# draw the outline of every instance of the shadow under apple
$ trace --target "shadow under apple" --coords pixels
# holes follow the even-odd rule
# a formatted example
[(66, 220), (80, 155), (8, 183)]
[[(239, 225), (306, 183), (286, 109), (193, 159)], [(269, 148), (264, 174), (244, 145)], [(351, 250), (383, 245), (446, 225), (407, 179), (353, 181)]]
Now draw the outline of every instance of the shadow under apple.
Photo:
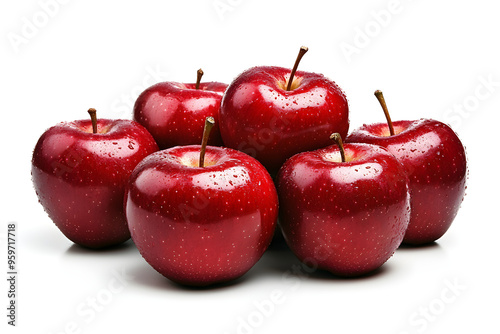
[(168, 279), (159, 273), (146, 262), (142, 260), (142, 263), (138, 263), (129, 270), (130, 274), (134, 277), (134, 281), (140, 285), (157, 290), (167, 291), (200, 292), (215, 292), (225, 290), (239, 285), (246, 280), (246, 275), (228, 282), (215, 284), (207, 286), (188, 286), (177, 283)]
[(334, 274), (326, 270), (310, 267), (303, 263), (295, 256), (286, 243), (285, 238), (281, 235), (281, 231), (277, 230), (280, 234), (275, 236), (269, 248), (260, 260), (247, 274), (250, 278), (255, 279), (265, 277), (279, 277), (283, 278), (289, 275), (295, 276), (301, 280), (306, 280), (310, 279), (317, 280), (324, 280), (350, 282), (378, 278), (389, 274), (393, 270), (391, 264), (386, 263), (379, 268), (369, 273), (363, 275), (352, 277), (345, 277)]
[(435, 241), (432, 242), (420, 245), (401, 244), (397, 250), (398, 251), (406, 252), (407, 251), (427, 251), (431, 250), (435, 251), (441, 249), (441, 245)]
[(130, 239), (125, 242), (120, 244), (102, 248), (96, 249), (90, 248), (76, 244), (73, 244), (66, 250), (65, 255), (85, 255), (93, 256), (97, 254), (101, 255), (104, 254), (110, 255), (119, 254), (129, 253), (137, 250), (134, 243)]

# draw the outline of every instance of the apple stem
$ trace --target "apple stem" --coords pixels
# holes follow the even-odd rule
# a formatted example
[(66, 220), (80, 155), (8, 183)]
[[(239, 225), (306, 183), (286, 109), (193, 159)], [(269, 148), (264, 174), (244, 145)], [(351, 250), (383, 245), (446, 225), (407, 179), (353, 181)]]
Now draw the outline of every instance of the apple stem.
[(331, 133), (330, 139), (334, 140), (339, 148), (342, 162), (346, 162), (345, 153), (342, 139), (340, 134), (338, 133), (333, 133), (332, 135)]
[(200, 85), (201, 79), (204, 73), (202, 69), (200, 68), (197, 72), (197, 79), (195, 89), (198, 90)]
[(389, 127), (390, 135), (392, 136), (395, 134), (393, 126), (391, 119), (382, 91), (378, 90), (376, 90), (374, 94), (378, 100), (383, 110)]
[(88, 109), (88, 111), (91, 118), (92, 124), (93, 134), (97, 133), (97, 124), (96, 109), (92, 108)]
[(199, 163), (199, 167), (204, 167), (204, 161), (206, 149), (210, 133), (215, 123), (215, 121), (213, 117), (207, 117), (205, 121), (202, 142), (201, 146)]
[(308, 50), (308, 48), (304, 46), (302, 46), (299, 51), (299, 53), (297, 57), (293, 68), (290, 75), (286, 89), (288, 91), (290, 91), (292, 86), (293, 79), (299, 64), (301, 60), (304, 55)]

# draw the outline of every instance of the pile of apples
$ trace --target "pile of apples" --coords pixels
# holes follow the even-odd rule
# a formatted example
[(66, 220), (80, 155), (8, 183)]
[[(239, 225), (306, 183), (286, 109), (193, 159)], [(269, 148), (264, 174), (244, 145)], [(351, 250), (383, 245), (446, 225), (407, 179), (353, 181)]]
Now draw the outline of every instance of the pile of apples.
[(435, 241), (447, 231), (455, 217), (464, 196), (467, 173), (466, 155), (463, 145), (450, 127), (436, 120), (391, 121), (382, 92), (374, 92), (383, 107), (387, 122), (363, 126), (348, 135), (349, 123), (347, 98), (339, 86), (321, 74), (297, 71), (298, 64), (308, 48), (302, 47), (292, 70), (279, 67), (254, 67), (243, 72), (229, 85), (217, 82), (201, 83), (201, 69), (196, 84), (162, 82), (146, 89), (136, 101), (132, 120), (97, 119), (95, 109), (89, 109), (90, 119), (60, 123), (44, 132), (35, 147), (32, 160), (32, 178), (40, 203), (63, 234), (77, 244), (91, 248), (107, 247), (123, 243), (131, 237), (145, 260), (160, 273), (177, 283), (202, 286), (233, 280), (245, 274), (261, 257), (271, 242), (278, 223), (289, 248), (305, 263), (341, 276), (358, 276), (372, 272), (388, 260), (401, 244), (420, 245)]

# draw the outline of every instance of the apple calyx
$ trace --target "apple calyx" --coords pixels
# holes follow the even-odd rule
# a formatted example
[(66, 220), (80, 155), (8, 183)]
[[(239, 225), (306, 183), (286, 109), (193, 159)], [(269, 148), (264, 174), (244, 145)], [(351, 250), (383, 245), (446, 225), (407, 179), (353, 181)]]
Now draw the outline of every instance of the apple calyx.
[(200, 85), (201, 79), (204, 73), (202, 69), (200, 69), (202, 68), (198, 69), (197, 74), (197, 79), (195, 89), (198, 90)]
[(308, 48), (304, 46), (302, 46), (299, 51), (299, 53), (297, 57), (294, 65), (289, 78), (288, 81), (286, 88), (286, 91), (290, 91), (292, 87), (294, 76), (301, 60), (304, 55), (308, 50)]
[(206, 149), (210, 133), (215, 123), (215, 122), (214, 118), (210, 116), (206, 118), (205, 123), (202, 140), (201, 148), (200, 152), (199, 167), (204, 167), (204, 161)]
[(340, 134), (338, 133), (332, 133), (330, 137), (330, 139), (334, 140), (337, 145), (339, 148), (340, 153), (341, 157), (341, 161), (344, 163), (346, 162), (345, 151), (344, 152), (343, 142)]
[(88, 111), (91, 118), (92, 124), (92, 130), (94, 134), (97, 133), (97, 124), (96, 109), (92, 108), (88, 109)]
[(377, 89), (374, 93), (374, 94), (378, 100), (383, 110), (389, 127), (390, 135), (391, 136), (393, 136), (395, 134), (393, 125), (391, 119), (382, 91), (378, 90)]

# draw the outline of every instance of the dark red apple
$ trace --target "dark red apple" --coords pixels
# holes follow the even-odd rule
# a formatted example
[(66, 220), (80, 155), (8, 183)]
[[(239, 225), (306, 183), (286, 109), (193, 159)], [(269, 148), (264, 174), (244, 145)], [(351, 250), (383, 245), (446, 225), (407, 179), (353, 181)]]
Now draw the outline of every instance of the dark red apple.
[(297, 71), (298, 62), (307, 49), (303, 47), (292, 70), (279, 67), (261, 66), (248, 69), (237, 77), (229, 86), (224, 96), (219, 116), (221, 133), (225, 146), (240, 150), (258, 159), (271, 173), (275, 174), (287, 158), (297, 153), (324, 147), (329, 145), (329, 135), (333, 132), (339, 132), (342, 136), (346, 136), (349, 128), (348, 111), (348, 102), (342, 90), (333, 82), (321, 74)]
[[(92, 248), (98, 248), (115, 245), (128, 240), (130, 236), (123, 209), (123, 202), (125, 186), (134, 167), (146, 156), (158, 150), (156, 143), (150, 134), (139, 124), (130, 120), (119, 120), (99, 119), (93, 123), (89, 120), (82, 120), (71, 122), (64, 122), (48, 129), (40, 138), (33, 152), (32, 165), (32, 177), (34, 186), (40, 202), (49, 216), (66, 237), (75, 243)], [(89, 113), (96, 113), (92, 108)]]
[(202, 137), (202, 131), (206, 117), (213, 117), (216, 122), (209, 141), (210, 145), (218, 146), (222, 145), (218, 121), (218, 115), (223, 94), (228, 85), (217, 82), (200, 83), (202, 73), (199, 69), (197, 83), (188, 84), (173, 82), (166, 82), (158, 83), (146, 89), (137, 99), (134, 108), (134, 119), (145, 127), (153, 136), (161, 149), (182, 145), (200, 144)]
[(270, 243), (275, 229), (278, 211), (277, 193), (272, 180), (265, 168), (256, 160), (241, 152), (227, 148), (207, 146), (203, 159), (199, 158), (204, 146), (191, 145), (175, 147), (152, 154), (142, 161), (133, 172), (126, 193), (125, 209), (132, 238), (145, 260), (162, 275), (180, 284), (202, 286), (233, 280), (245, 274), (260, 258)]
[(388, 260), (401, 243), (408, 224), (410, 213), (409, 203), (408, 182), (404, 169), (394, 156), (381, 147), (365, 144), (345, 144), (345, 154), (336, 146), (298, 154), (289, 159), (280, 170), (278, 176), (278, 190), (280, 202), (280, 225), (287, 244), (300, 260), (313, 267), (326, 270), (340, 276), (357, 276), (369, 273), (378, 268)]
[(467, 173), (467, 165), (465, 149), (455, 132), (447, 125), (436, 120), (428, 119), (422, 119), (414, 121), (391, 121), (381, 92), (377, 90), (376, 94), (386, 113), (388, 123), (383, 123), (364, 125), (349, 135), (346, 141), (350, 142), (375, 144), (384, 147), (400, 161), (409, 177), (409, 183), (411, 198), (411, 218), (403, 243), (418, 245), (432, 242), (440, 238), (450, 227), (458, 211), (464, 196)]

